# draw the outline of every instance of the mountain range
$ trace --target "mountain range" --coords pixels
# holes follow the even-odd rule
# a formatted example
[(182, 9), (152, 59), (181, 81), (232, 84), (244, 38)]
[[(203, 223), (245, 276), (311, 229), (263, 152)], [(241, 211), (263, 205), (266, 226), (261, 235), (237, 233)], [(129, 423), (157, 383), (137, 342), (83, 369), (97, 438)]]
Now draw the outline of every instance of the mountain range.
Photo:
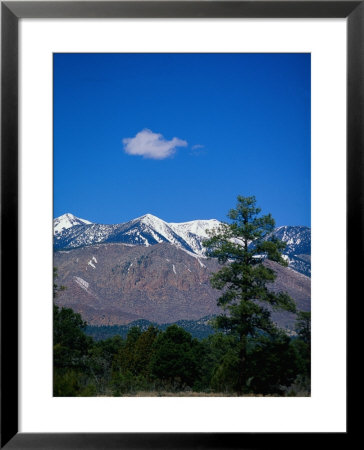
[[(207, 236), (207, 231), (218, 227), (222, 223), (215, 219), (203, 220), (197, 220), (179, 223), (169, 223), (151, 214), (147, 214), (127, 222), (110, 225), (93, 223), (87, 220), (78, 218), (68, 212), (54, 220), (54, 250), (64, 250), (102, 243), (120, 243), (134, 245), (149, 246), (165, 242), (169, 243), (193, 255), (205, 258), (205, 254), (202, 242)], [(274, 235), (287, 244), (286, 248), (283, 253), (287, 258), (291, 268), (310, 277), (311, 269), (311, 262), (310, 258), (311, 248), (310, 228), (303, 226), (282, 226), (275, 229)]]
[[(55, 301), (60, 305), (70, 307), (79, 312), (89, 325), (126, 325), (138, 320), (145, 320), (160, 324), (182, 321), (197, 321), (206, 316), (212, 316), (221, 313), (216, 301), (221, 293), (210, 286), (210, 276), (221, 267), (215, 259), (205, 258), (202, 242), (207, 235), (206, 230), (219, 226), (218, 220), (199, 220), (182, 223), (169, 223), (149, 214), (125, 223), (110, 225), (95, 224), (66, 213), (54, 221), (54, 264), (58, 269), (58, 284), (66, 286), (66, 290), (59, 293)], [(305, 269), (309, 268), (310, 234), (306, 227), (278, 227), (274, 233), (287, 243), (286, 252), (291, 267), (283, 267), (271, 261), (264, 261), (276, 271), (277, 278), (270, 288), (274, 291), (285, 291), (294, 299), (299, 310), (310, 311), (310, 278), (293, 267), (299, 259), (306, 264)], [(272, 318), (280, 326), (288, 330), (294, 330), (295, 314), (272, 312)]]

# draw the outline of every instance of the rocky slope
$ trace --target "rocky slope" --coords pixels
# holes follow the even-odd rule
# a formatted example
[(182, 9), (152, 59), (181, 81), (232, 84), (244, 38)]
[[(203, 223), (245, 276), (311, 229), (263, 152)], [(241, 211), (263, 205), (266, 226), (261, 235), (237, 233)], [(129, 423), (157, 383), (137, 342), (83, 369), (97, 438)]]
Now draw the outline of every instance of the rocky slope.
[[(86, 246), (70, 250), (54, 252), (54, 263), (59, 272), (58, 284), (66, 286), (66, 290), (60, 293), (56, 300), (59, 305), (71, 307), (82, 315), (87, 322), (94, 325), (103, 325), (126, 324), (138, 319), (144, 319), (159, 323), (169, 323), (181, 320), (195, 320), (205, 316), (221, 313), (216, 304), (219, 292), (211, 288), (209, 280), (212, 273), (221, 268), (216, 261), (197, 256), (167, 242), (163, 242), (148, 246), (114, 243), (107, 243)], [(271, 289), (287, 291), (295, 300), (300, 310), (310, 310), (310, 279), (294, 270), (267, 261), (277, 272), (277, 279)], [(283, 327), (293, 329), (294, 316), (287, 313), (273, 313), (273, 318)]]

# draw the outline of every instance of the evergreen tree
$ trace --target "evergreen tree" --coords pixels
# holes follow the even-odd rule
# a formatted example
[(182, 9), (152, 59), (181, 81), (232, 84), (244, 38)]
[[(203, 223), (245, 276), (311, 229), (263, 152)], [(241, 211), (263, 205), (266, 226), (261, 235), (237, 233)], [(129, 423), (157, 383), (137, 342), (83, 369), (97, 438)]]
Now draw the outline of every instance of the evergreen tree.
[(297, 315), (296, 326), (296, 330), (298, 335), (306, 344), (310, 345), (311, 341), (311, 312), (299, 311)]
[(150, 376), (150, 371), (149, 367), (151, 358), (153, 354), (153, 345), (159, 333), (158, 329), (151, 324), (146, 331), (141, 334), (135, 345), (135, 350), (134, 363), (136, 372), (141, 375), (145, 377)]
[(291, 339), (281, 331), (272, 336), (260, 335), (251, 342), (251, 347), (248, 351), (248, 359), (249, 363), (247, 368), (249, 388), (251, 392), (258, 394), (277, 394), (282, 395), (288, 387), (294, 382), (299, 370), (295, 350), (290, 345)]
[(301, 390), (310, 391), (311, 365), (311, 313), (309, 312), (299, 311), (297, 315), (296, 326), (297, 338), (292, 340), (292, 346), (296, 353), (296, 358), (299, 369), (299, 375), (296, 384), (301, 386)]
[(132, 375), (137, 375), (137, 370), (135, 366), (135, 360), (136, 356), (135, 347), (138, 341), (142, 334), (142, 332), (139, 327), (133, 326), (129, 331), (126, 339), (124, 345), (120, 349), (115, 359), (114, 364), (114, 370), (116, 371), (123, 372), (130, 371)]
[(247, 365), (247, 355), (248, 339), (262, 333), (273, 336), (277, 331), (270, 317), (270, 313), (266, 306), (295, 312), (295, 304), (288, 294), (282, 292), (274, 293), (269, 290), (267, 285), (275, 280), (276, 276), (272, 269), (263, 264), (265, 257), (282, 265), (287, 265), (281, 254), (286, 244), (270, 236), (274, 229), (275, 222), (271, 215), (260, 216), (261, 209), (256, 207), (256, 197), (246, 197), (238, 196), (236, 208), (229, 211), (228, 216), (231, 222), (209, 232), (209, 237), (204, 243), (208, 256), (217, 258), (223, 268), (211, 276), (211, 284), (215, 288), (223, 291), (218, 300), (218, 305), (224, 309), (225, 313), (217, 317), (215, 324), (217, 328), (222, 329), (234, 335), (238, 342), (238, 364), (236, 382), (237, 393), (242, 394), (246, 389), (248, 380)]
[(57, 305), (53, 305), (53, 347), (54, 367), (58, 368), (77, 367), (84, 367), (85, 363), (85, 358), (94, 340), (83, 332), (87, 324), (82, 319), (81, 315), (75, 312), (70, 308), (61, 307), (60, 309)]
[(150, 364), (151, 371), (155, 378), (163, 382), (168, 387), (175, 389), (180, 389), (186, 386), (193, 387), (194, 383), (200, 380), (200, 365), (202, 346), (197, 339), (193, 339), (190, 333), (174, 324), (168, 327), (164, 332), (159, 334), (154, 343), (154, 352)]
[(58, 292), (65, 290), (65, 286), (61, 286), (57, 285), (55, 281), (58, 277), (58, 269), (57, 267), (53, 267), (53, 298), (57, 298), (56, 297), (58, 294)]

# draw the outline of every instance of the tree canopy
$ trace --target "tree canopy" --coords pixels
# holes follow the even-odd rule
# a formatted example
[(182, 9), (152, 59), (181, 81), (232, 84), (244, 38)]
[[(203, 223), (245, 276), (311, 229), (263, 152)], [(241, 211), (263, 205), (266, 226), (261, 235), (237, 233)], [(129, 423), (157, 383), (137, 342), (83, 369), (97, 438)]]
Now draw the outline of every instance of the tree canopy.
[(237, 385), (238, 392), (243, 392), (247, 384), (247, 339), (263, 333), (274, 335), (277, 330), (270, 317), (270, 308), (279, 309), (295, 312), (295, 303), (286, 292), (272, 292), (268, 286), (277, 278), (274, 270), (264, 264), (264, 260), (269, 259), (286, 267), (287, 263), (281, 253), (285, 246), (283, 242), (278, 240), (272, 233), (275, 227), (275, 222), (271, 215), (260, 215), (261, 209), (257, 207), (255, 197), (246, 197), (238, 196), (236, 208), (229, 211), (228, 216), (231, 221), (209, 232), (209, 237), (204, 243), (209, 257), (217, 258), (223, 269), (212, 275), (211, 285), (222, 292), (217, 304), (224, 309), (225, 313), (217, 317), (215, 324), (218, 328), (235, 335), (239, 342)]

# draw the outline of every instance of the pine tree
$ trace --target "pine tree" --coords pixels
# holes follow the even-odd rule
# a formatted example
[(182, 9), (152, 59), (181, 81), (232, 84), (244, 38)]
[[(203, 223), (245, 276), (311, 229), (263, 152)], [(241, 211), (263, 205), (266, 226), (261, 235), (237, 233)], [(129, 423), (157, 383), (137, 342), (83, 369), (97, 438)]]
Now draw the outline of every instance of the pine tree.
[(57, 267), (53, 267), (53, 298), (55, 299), (60, 291), (64, 291), (66, 289), (65, 286), (58, 286), (55, 281), (58, 277), (58, 269)]
[(310, 345), (311, 343), (311, 312), (299, 311), (297, 315), (296, 328), (297, 333), (300, 338), (307, 344)]
[(216, 258), (223, 266), (221, 270), (211, 276), (211, 283), (213, 287), (222, 291), (222, 295), (218, 298), (218, 305), (224, 309), (225, 313), (217, 317), (215, 323), (216, 327), (234, 335), (238, 342), (238, 363), (236, 389), (239, 394), (243, 393), (247, 385), (247, 353), (248, 339), (262, 333), (273, 336), (277, 331), (270, 317), (270, 313), (266, 306), (269, 305), (275, 309), (281, 309), (295, 312), (295, 304), (288, 294), (282, 292), (274, 293), (268, 289), (267, 285), (275, 280), (276, 276), (272, 269), (263, 264), (265, 258), (278, 262), (282, 265), (288, 265), (280, 253), (286, 245), (274, 237), (270, 237), (276, 223), (270, 214), (260, 216), (261, 209), (256, 207), (256, 197), (246, 197), (238, 196), (236, 208), (229, 211), (228, 216), (231, 222), (209, 232), (209, 237), (204, 243), (208, 256)]

